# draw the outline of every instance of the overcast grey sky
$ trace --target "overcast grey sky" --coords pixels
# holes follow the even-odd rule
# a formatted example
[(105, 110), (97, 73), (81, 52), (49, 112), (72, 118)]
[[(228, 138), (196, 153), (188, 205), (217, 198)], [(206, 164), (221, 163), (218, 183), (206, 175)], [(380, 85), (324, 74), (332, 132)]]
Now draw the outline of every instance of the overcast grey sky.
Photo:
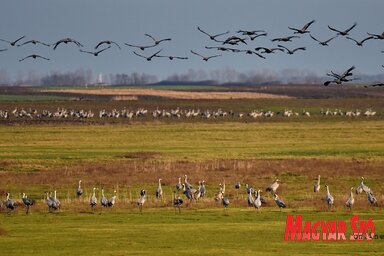
[[(67, 0), (63, 1), (45, 0), (15, 0), (2, 2), (0, 12), (0, 38), (12, 40), (26, 34), (25, 40), (35, 39), (50, 43), (66, 37), (71, 37), (84, 44), (84, 50), (91, 50), (100, 40), (112, 39), (122, 45), (122, 51), (114, 47), (96, 57), (82, 53), (73, 45), (61, 45), (54, 51), (50, 48), (32, 44), (21, 47), (12, 47), (0, 41), (0, 49), (8, 47), (8, 51), (0, 52), (0, 69), (5, 69), (11, 75), (32, 70), (44, 75), (50, 71), (73, 71), (79, 68), (93, 70), (95, 74), (101, 73), (144, 72), (157, 75), (161, 78), (190, 69), (203, 69), (208, 71), (228, 67), (244, 72), (255, 70), (263, 70), (275, 72), (290, 68), (312, 71), (320, 75), (330, 70), (341, 71), (355, 64), (358, 72), (369, 74), (383, 73), (384, 55), (384, 40), (370, 40), (362, 47), (356, 46), (354, 42), (341, 37), (331, 42), (329, 47), (320, 46), (306, 34), (293, 42), (283, 44), (290, 48), (306, 46), (308, 50), (290, 55), (279, 53), (267, 55), (265, 60), (244, 54), (220, 52), (205, 49), (204, 46), (217, 46), (209, 38), (197, 30), (198, 25), (212, 34), (230, 30), (233, 36), (238, 29), (262, 29), (268, 31), (268, 37), (249, 41), (247, 46), (238, 47), (244, 49), (253, 49), (258, 46), (272, 47), (277, 45), (270, 38), (292, 35), (292, 31), (287, 27), (301, 27), (312, 19), (317, 21), (308, 28), (314, 36), (325, 40), (336, 34), (328, 29), (327, 24), (340, 29), (346, 29), (357, 21), (357, 26), (351, 31), (350, 36), (359, 40), (365, 38), (369, 32), (378, 34), (384, 32), (384, 0), (323, 0), (319, 1), (299, 0), (281, 1), (235, 0), (143, 0), (137, 1), (115, 0)], [(172, 41), (163, 43), (155, 49), (164, 49), (162, 54), (168, 55), (188, 56), (189, 60), (169, 60), (161, 57), (149, 62), (132, 54), (133, 49), (122, 44), (126, 42), (145, 45), (152, 43), (143, 33), (149, 33), (158, 38), (171, 37)], [(191, 54), (190, 49), (206, 55), (222, 54), (224, 55), (206, 62)], [(49, 61), (30, 59), (22, 62), (17, 61), (33, 52), (52, 59)], [(143, 55), (154, 53), (154, 49), (146, 49)]]

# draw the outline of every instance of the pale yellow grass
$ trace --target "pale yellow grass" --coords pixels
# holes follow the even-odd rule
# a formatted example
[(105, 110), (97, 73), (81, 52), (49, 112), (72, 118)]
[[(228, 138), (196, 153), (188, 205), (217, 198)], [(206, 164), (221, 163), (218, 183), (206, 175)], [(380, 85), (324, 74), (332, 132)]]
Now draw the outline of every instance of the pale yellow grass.
[(66, 94), (68, 93), (72, 94), (91, 95), (102, 95), (120, 97), (150, 96), (162, 97), (176, 99), (259, 99), (266, 98), (270, 99), (279, 98), (293, 98), (288, 96), (282, 95), (276, 95), (264, 93), (246, 92), (201, 92), (181, 91), (167, 90), (145, 89), (101, 89), (99, 90), (51, 90), (48, 92), (62, 93)]

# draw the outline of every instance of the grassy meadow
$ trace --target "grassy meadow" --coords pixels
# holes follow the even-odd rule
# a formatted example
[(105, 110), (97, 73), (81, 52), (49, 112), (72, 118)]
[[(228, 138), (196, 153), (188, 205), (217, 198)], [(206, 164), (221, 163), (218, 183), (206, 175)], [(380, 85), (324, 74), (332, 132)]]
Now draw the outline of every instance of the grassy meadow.
[[(258, 122), (168, 123), (150, 122), (110, 125), (77, 125), (73, 124), (23, 125), (0, 125), (0, 189), (2, 194), (10, 190), (13, 199), (20, 201), (19, 193), (24, 192), (38, 201), (27, 217), (23, 207), (7, 215), (7, 209), (2, 209), (0, 215), (0, 255), (177, 255), (233, 255), (237, 254), (258, 255), (323, 255), (327, 254), (372, 255), (381, 255), (384, 250), (384, 239), (368, 242), (283, 242), (286, 214), (302, 214), (304, 220), (343, 220), (348, 222), (353, 214), (358, 214), (362, 220), (372, 216), (378, 234), (384, 234), (383, 209), (369, 206), (365, 195), (356, 196), (355, 209), (351, 212), (343, 207), (350, 187), (359, 185), (359, 176), (366, 176), (366, 182), (373, 190), (380, 203), (384, 201), (383, 175), (384, 157), (384, 120), (349, 120), (331, 119), (310, 121)], [(233, 185), (237, 180), (263, 190), (276, 176), (282, 180), (278, 193), (289, 207), (280, 212), (269, 195), (264, 194), (269, 203), (258, 213), (252, 208), (246, 208), (246, 194), (243, 186), (241, 190), (235, 190)], [(205, 179), (208, 191), (207, 198), (200, 202), (182, 206), (181, 214), (176, 214), (171, 204), (172, 192), (178, 177), (188, 173), (189, 180), (197, 187), (198, 180)], [(118, 198), (115, 208), (90, 210), (88, 200), (93, 186), (105, 189), (108, 198), (114, 189), (118, 190)], [(313, 194), (312, 187), (318, 174), (322, 175), (322, 184), (329, 184), (337, 206), (327, 213), (324, 200), (325, 192), (323, 186), (320, 194)], [(48, 213), (43, 197), (43, 192), (56, 190), (63, 205), (59, 213)], [(225, 182), (231, 204), (226, 211), (212, 200), (220, 182)], [(141, 215), (135, 204), (140, 188), (148, 189), (148, 200)], [(154, 197), (158, 177), (163, 179), (164, 200), (158, 201)], [(84, 196), (78, 201), (74, 195), (79, 178), (83, 180)]]

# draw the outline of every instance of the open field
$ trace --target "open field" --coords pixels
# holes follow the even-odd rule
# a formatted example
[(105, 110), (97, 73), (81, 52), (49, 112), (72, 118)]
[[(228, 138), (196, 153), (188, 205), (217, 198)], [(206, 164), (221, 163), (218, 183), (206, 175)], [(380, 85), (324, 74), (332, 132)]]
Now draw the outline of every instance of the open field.
[[(232, 109), (237, 112), (259, 109), (278, 111), (288, 108), (301, 113), (304, 108), (313, 113), (309, 119), (302, 116), (287, 119), (282, 117), (237, 120), (228, 118), (207, 120), (198, 119), (190, 120), (183, 119), (155, 120), (151, 117), (121, 121), (116, 119), (65, 120), (39, 121), (13, 117), (8, 121), (1, 121), (0, 130), (0, 191), (2, 195), (9, 190), (11, 197), (21, 202), (19, 193), (24, 192), (38, 201), (27, 217), (23, 207), (8, 215), (5, 208), (0, 210), (0, 255), (22, 255), (34, 253), (38, 255), (69, 255), (75, 250), (81, 255), (174, 255), (182, 253), (188, 255), (232, 255), (237, 254), (262, 255), (323, 255), (327, 254), (382, 255), (384, 240), (378, 239), (371, 242), (283, 242), (286, 214), (303, 215), (303, 220), (344, 220), (348, 224), (352, 214), (357, 214), (363, 219), (373, 218), (377, 234), (384, 234), (383, 212), (384, 190), (383, 184), (384, 148), (384, 102), (381, 98), (217, 100), (184, 100), (152, 98), (129, 101), (92, 100), (78, 101), (55, 99), (56, 95), (36, 101), (0, 101), (0, 109), (33, 108), (38, 110), (63, 108), (90, 109), (95, 112), (102, 108), (108, 109), (165, 108)], [(189, 181), (196, 186), (199, 180), (206, 180), (207, 197), (197, 203), (183, 204), (180, 215), (175, 213), (171, 201), (177, 177), (188, 174)], [(244, 183), (263, 190), (276, 176), (282, 181), (277, 193), (288, 206), (280, 213), (270, 194), (263, 193), (268, 202), (259, 212), (247, 207)], [(380, 207), (372, 207), (367, 201), (366, 195), (358, 195), (352, 213), (343, 207), (351, 186), (357, 187), (363, 175), (379, 202)], [(117, 201), (114, 208), (101, 210), (99, 205), (93, 213), (89, 206), (89, 198), (93, 187), (99, 188), (96, 195), (100, 199), (100, 191), (103, 187), (108, 198), (117, 189)], [(377, 116), (350, 118), (334, 116), (320, 116), (320, 110), (325, 108), (348, 110), (372, 108), (378, 112)], [(58, 213), (48, 213), (42, 192), (56, 190), (63, 207)], [(226, 185), (226, 195), (231, 203), (226, 211), (212, 199), (223, 181)], [(335, 208), (326, 212), (324, 184), (328, 184), (335, 199)], [(136, 203), (141, 188), (147, 189), (147, 201), (140, 215)], [(157, 200), (154, 195), (158, 178), (162, 178), (164, 200)], [(318, 174), (322, 176), (322, 188), (319, 194), (311, 192)], [(83, 196), (79, 201), (75, 194), (78, 179), (83, 180)], [(244, 185), (239, 191), (234, 188), (236, 180)]]

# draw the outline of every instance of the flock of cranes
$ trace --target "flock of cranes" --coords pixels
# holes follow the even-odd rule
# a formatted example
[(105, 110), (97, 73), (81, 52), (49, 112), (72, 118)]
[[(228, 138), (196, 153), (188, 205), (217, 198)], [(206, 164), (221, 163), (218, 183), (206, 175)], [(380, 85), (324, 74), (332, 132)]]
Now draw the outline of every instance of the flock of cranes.
[[(311, 38), (322, 46), (329, 46), (330, 42), (338, 38), (345, 38), (350, 41), (353, 41), (357, 46), (362, 47), (370, 40), (384, 40), (384, 32), (380, 34), (367, 33), (367, 37), (360, 40), (350, 37), (350, 33), (358, 24), (353, 22), (353, 25), (345, 29), (338, 29), (328, 25), (328, 29), (336, 34), (325, 40), (320, 40), (313, 36), (309, 29), (316, 20), (312, 20), (300, 28), (288, 27), (289, 31), (294, 31), (292, 35), (271, 38), (270, 42), (278, 42), (279, 44), (271, 46), (265, 46), (257, 45), (257, 47), (251, 47), (248, 41), (255, 41), (257, 38), (269, 36), (267, 32), (261, 29), (257, 30), (238, 30), (234, 35), (229, 31), (218, 33), (210, 33), (198, 26), (197, 30), (209, 38), (212, 43), (217, 44), (214, 46), (205, 46), (205, 49), (215, 49), (222, 52), (243, 53), (250, 55), (254, 55), (265, 60), (266, 55), (274, 53), (278, 51), (292, 55), (299, 51), (306, 51), (307, 47), (303, 46), (293, 48), (289, 48), (281, 43), (291, 42), (295, 41), (308, 34)], [(69, 37), (61, 39), (51, 44), (39, 41), (34, 39), (24, 41), (26, 36), (22, 36), (14, 40), (0, 39), (0, 41), (12, 47), (21, 47), (28, 44), (39, 45), (47, 47), (51, 47), (55, 50), (63, 45), (71, 44), (76, 46), (81, 53), (89, 54), (94, 56), (98, 56), (108, 50), (113, 46), (121, 50), (122, 48), (119, 43), (111, 40), (104, 40), (96, 43), (93, 50), (83, 50), (84, 45), (77, 40)], [(133, 50), (133, 54), (150, 62), (153, 58), (167, 58), (170, 60), (188, 60), (189, 56), (164, 55), (160, 54), (164, 48), (158, 49), (157, 47), (168, 41), (172, 41), (172, 38), (163, 38), (159, 39), (147, 33), (143, 34), (150, 39), (150, 43), (140, 44), (136, 44), (125, 42), (124, 45), (130, 48), (134, 48), (143, 52), (147, 49), (155, 49), (154, 53), (147, 54), (139, 53)], [(335, 73), (328, 74), (336, 79), (327, 81), (323, 84), (328, 86), (331, 82), (339, 85), (356, 79), (347, 78), (352, 75), (351, 71), (356, 67), (353, 66), (344, 73), (340, 75)], [(191, 50), (189, 52), (205, 61), (222, 56), (222, 54), (202, 54), (201, 51)], [(34, 53), (20, 59), (20, 62), (24, 61), (29, 58), (36, 59), (50, 60), (50, 58)], [(0, 48), (0, 52), (8, 51), (8, 48)], [(383, 86), (380, 82), (374, 86)], [(247, 49), (242, 48), (237, 46), (245, 46)], [(105, 45), (107, 47), (100, 48)]]
[[(186, 200), (189, 205), (193, 203), (197, 204), (202, 200), (208, 196), (204, 180), (198, 182), (198, 187), (196, 188), (189, 182), (187, 175), (184, 175), (184, 180), (182, 184), (180, 176), (173, 190), (173, 198), (171, 203), (180, 214), (181, 210), (180, 208)], [(355, 204), (354, 192), (358, 195), (364, 192), (370, 205), (378, 207), (378, 201), (374, 195), (372, 189), (364, 183), (364, 177), (361, 177), (360, 183), (355, 190), (352, 186), (348, 192), (348, 196), (344, 206), (351, 210)], [(248, 184), (245, 184), (245, 191), (247, 194), (247, 206), (256, 208), (258, 212), (264, 205), (268, 204), (268, 198), (261, 196), (262, 189), (255, 189)], [(113, 195), (107, 199), (104, 194), (104, 190), (102, 187), (100, 200), (97, 199), (96, 191), (99, 188), (93, 187), (92, 193), (89, 199), (89, 204), (93, 212), (99, 203), (101, 207), (111, 208), (116, 204), (117, 192), (115, 189)], [(287, 206), (281, 198), (276, 194), (280, 185), (280, 181), (277, 177), (271, 184), (266, 187), (265, 192), (271, 195), (277, 207), (281, 210)], [(216, 203), (221, 205), (226, 209), (230, 204), (229, 195), (227, 197), (225, 181), (219, 184), (219, 188), (213, 198)], [(49, 211), (58, 211), (61, 207), (61, 203), (57, 196), (57, 190), (49, 193), (45, 192), (44, 199)], [(8, 214), (20, 205), (16, 200), (10, 198), (10, 193), (7, 191), (5, 202), (0, 201), (0, 208), (4, 207), (8, 210)], [(147, 190), (141, 188), (138, 199), (135, 202), (141, 213), (147, 200)], [(326, 191), (324, 201), (329, 211), (333, 205), (335, 201), (330, 191), (330, 187), (325, 185)], [(26, 214), (28, 214), (30, 207), (36, 204), (36, 201), (28, 197), (25, 193), (21, 193), (22, 204), (26, 206)], [(161, 180), (160, 178), (156, 189), (154, 195), (157, 201), (164, 201), (164, 197)], [(313, 193), (319, 193), (321, 189), (320, 176), (319, 174), (317, 181), (313, 187)], [(80, 179), (76, 191), (76, 195), (80, 200), (83, 194), (82, 183)], [(241, 183), (237, 182), (234, 187), (237, 191), (241, 189)], [(180, 192), (185, 196), (184, 201), (179, 194)]]
[[(216, 110), (206, 109), (207, 110), (195, 109), (185, 109), (177, 108), (168, 110), (164, 109), (159, 110), (158, 106), (155, 110), (150, 110), (143, 108), (139, 108), (135, 110), (126, 109), (126, 108), (120, 110), (114, 109), (108, 111), (104, 109), (100, 110), (97, 116), (92, 110), (78, 110), (62, 108), (58, 108), (54, 111), (46, 110), (38, 111), (35, 109), (16, 108), (11, 111), (0, 109), (0, 120), (2, 119), (9, 120), (10, 118), (23, 119), (35, 119), (39, 120), (62, 119), (90, 119), (94, 118), (105, 119), (115, 119), (124, 118), (128, 119), (149, 117), (155, 119), (168, 118), (179, 119), (183, 118), (188, 119), (198, 118), (203, 119), (230, 118), (250, 118), (255, 119), (264, 117), (268, 118), (280, 116), (283, 117), (293, 117), (304, 116), (309, 118), (315, 114), (303, 109), (301, 113), (289, 109), (285, 109), (280, 111), (264, 110), (254, 110), (246, 112), (236, 112), (232, 110), (226, 111), (220, 108)], [(377, 112), (369, 108), (364, 111), (359, 109), (346, 111), (339, 109), (329, 110), (331, 109), (321, 109), (320, 114), (322, 116), (334, 116), (357, 117), (361, 116), (368, 117), (376, 116)]]

